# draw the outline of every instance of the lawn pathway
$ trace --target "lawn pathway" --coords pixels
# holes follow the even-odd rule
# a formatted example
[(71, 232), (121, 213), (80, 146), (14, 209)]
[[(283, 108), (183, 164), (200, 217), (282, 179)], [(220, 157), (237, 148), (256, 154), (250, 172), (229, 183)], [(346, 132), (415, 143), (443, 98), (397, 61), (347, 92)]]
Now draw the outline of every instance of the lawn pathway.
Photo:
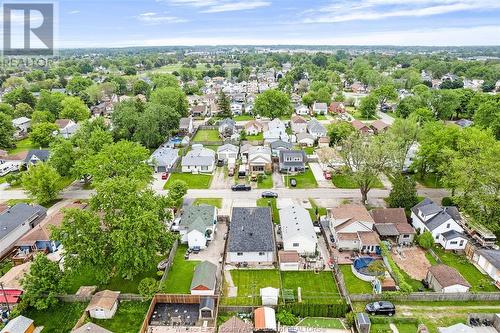
[(385, 189), (391, 190), (392, 188), (392, 184), (387, 176), (383, 173), (380, 176), (380, 180), (382, 183)]
[(237, 292), (238, 288), (234, 285), (234, 280), (233, 282), (232, 276), (229, 270), (224, 270), (224, 276), (226, 281), (228, 285), (228, 293), (227, 297), (237, 297)]
[(399, 333), (399, 331), (397, 327), (392, 323), (390, 323), (389, 326), (393, 333)]

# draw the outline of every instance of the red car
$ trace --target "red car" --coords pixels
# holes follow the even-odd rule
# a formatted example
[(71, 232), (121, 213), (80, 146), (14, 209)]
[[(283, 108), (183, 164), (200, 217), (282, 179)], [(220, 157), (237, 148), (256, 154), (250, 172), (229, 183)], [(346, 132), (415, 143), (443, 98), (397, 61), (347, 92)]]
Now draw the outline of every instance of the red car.
[(324, 177), (326, 180), (330, 180), (332, 179), (332, 175), (330, 171), (324, 171)]
[(162, 180), (167, 180), (168, 178), (168, 173), (163, 173), (161, 177)]

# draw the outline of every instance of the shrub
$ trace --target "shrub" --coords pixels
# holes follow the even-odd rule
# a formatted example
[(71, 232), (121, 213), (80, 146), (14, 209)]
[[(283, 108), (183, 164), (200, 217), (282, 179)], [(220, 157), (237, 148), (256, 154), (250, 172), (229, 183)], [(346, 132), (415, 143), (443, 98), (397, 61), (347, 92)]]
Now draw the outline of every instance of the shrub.
[(157, 281), (155, 279), (151, 278), (145, 278), (140, 281), (140, 282), (138, 286), (138, 290), (140, 295), (149, 299), (150, 299), (155, 295), (158, 290), (159, 285)]
[(453, 198), (451, 197), (444, 197), (442, 200), (442, 206), (452, 206), (454, 205)]
[(290, 312), (285, 310), (282, 310), (277, 313), (276, 317), (279, 323), (283, 325), (291, 326), (297, 324), (299, 320), (298, 319), (295, 315)]
[(432, 235), (429, 231), (425, 231), (425, 232), (418, 236), (418, 243), (422, 248), (426, 249), (426, 250), (431, 248), (434, 243), (434, 240)]
[(353, 327), (355, 323), (355, 314), (352, 312), (348, 312), (345, 317), (346, 319), (346, 323), (347, 327)]

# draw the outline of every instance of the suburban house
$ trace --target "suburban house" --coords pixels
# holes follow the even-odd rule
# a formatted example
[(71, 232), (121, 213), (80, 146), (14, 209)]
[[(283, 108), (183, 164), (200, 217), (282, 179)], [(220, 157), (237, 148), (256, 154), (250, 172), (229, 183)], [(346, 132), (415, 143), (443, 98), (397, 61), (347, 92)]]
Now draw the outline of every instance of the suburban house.
[(271, 149), (268, 147), (258, 146), (254, 146), (249, 149), (248, 154), (248, 169), (250, 173), (263, 173), (272, 171), (272, 164)]
[(239, 147), (231, 144), (225, 144), (223, 145), (218, 147), (217, 150), (217, 158), (219, 161), (223, 161), (226, 163), (230, 160), (236, 160), (238, 157), (239, 151)]
[(307, 122), (303, 117), (299, 116), (292, 116), (291, 119), (291, 127), (292, 133), (296, 134), (301, 133), (307, 132)]
[(305, 132), (301, 132), (301, 133), (296, 134), (296, 140), (297, 142), (300, 146), (313, 147), (315, 142), (315, 138), (310, 134)]
[(342, 102), (331, 102), (328, 108), (328, 111), (331, 113), (337, 114), (341, 114), (346, 112), (346, 108), (344, 103)]
[(304, 172), (306, 166), (307, 160), (307, 156), (303, 150), (281, 150), (279, 153), (279, 171), (283, 173), (289, 173)]
[(190, 293), (193, 295), (202, 295), (206, 296), (215, 294), (217, 282), (217, 265), (214, 264), (208, 261), (203, 261), (196, 265), (191, 284), (190, 289)]
[(445, 250), (457, 250), (464, 249), (468, 241), (467, 237), (463, 234), (464, 230), (460, 225), (460, 214), (456, 208), (457, 207), (442, 207), (437, 205), (430, 198), (426, 198), (411, 209), (411, 217), (413, 227), (421, 232), (428, 231), (432, 233), (435, 243), (441, 244)]
[(281, 231), (284, 251), (295, 251), (303, 256), (313, 256), (316, 254), (318, 243), (316, 233), (309, 212), (301, 206), (293, 205), (282, 208), (279, 211)]
[(254, 333), (266, 333), (277, 332), (277, 328), (275, 312), (274, 308), (268, 307), (261, 307), (254, 310)]
[(295, 108), (295, 112), (297, 115), (304, 116), (309, 115), (310, 110), (309, 109), (306, 105), (301, 104)]
[(390, 126), (390, 125), (380, 120), (376, 120), (370, 125), (375, 134), (379, 134), (385, 132)]
[(279, 267), (281, 271), (298, 271), (300, 267), (301, 263), (301, 259), (300, 256), (297, 251), (286, 251), (280, 250), (278, 254)]
[(375, 223), (374, 228), (378, 233), (381, 239), (389, 239), (400, 245), (408, 245), (412, 243), (416, 233), (415, 229), (408, 223), (404, 208), (379, 208), (371, 211), (371, 215)]
[(262, 132), (264, 127), (262, 123), (261, 122), (256, 120), (252, 120), (252, 121), (247, 122), (244, 127), (246, 135), (257, 135)]
[(218, 332), (221, 333), (253, 333), (253, 327), (251, 323), (246, 322), (239, 318), (235, 316), (233, 316), (224, 323), (223, 324), (219, 326)]
[(14, 136), (14, 137), (18, 139), (26, 137), (28, 133), (28, 130), (31, 126), (31, 119), (30, 119), (26, 117), (20, 117), (12, 120), (12, 124), (15, 129)]
[(193, 121), (192, 117), (184, 117), (179, 120), (179, 131), (183, 134), (187, 135), (192, 134), (194, 130)]
[(1, 333), (31, 333), (35, 332), (36, 328), (34, 324), (34, 320), (31, 319), (27, 317), (20, 315), (10, 320), (0, 332)]
[(71, 331), (71, 333), (114, 333), (102, 327), (91, 322), (87, 322), (89, 323), (85, 323), (81, 326)]
[(31, 205), (24, 203), (19, 203), (2, 212), (0, 215), (0, 258), (2, 257), (11, 251), (18, 240), (42, 221), (46, 217), (47, 211), (44, 207), (37, 205)]
[(243, 113), (243, 104), (239, 103), (231, 103), (230, 107), (231, 113), (234, 116), (242, 115)]
[(212, 173), (214, 169), (215, 165), (215, 153), (212, 149), (205, 148), (201, 145), (197, 144), (192, 145), (192, 150), (187, 153), (182, 159), (181, 164), (182, 168), (182, 172), (189, 173)]
[(328, 213), (329, 223), (329, 227), (335, 240), (335, 244), (337, 249), (361, 251), (363, 253), (376, 253), (381, 250), (379, 249), (380, 239), (377, 233), (373, 230), (374, 222), (372, 217), (363, 205), (350, 204), (332, 208)]
[(277, 118), (270, 121), (267, 125), (267, 130), (263, 133), (264, 141), (268, 144), (278, 140), (281, 140), (287, 142), (290, 140), (289, 136), (286, 132), (286, 128), (285, 124), (279, 119)]
[(225, 137), (230, 137), (237, 132), (236, 127), (236, 122), (233, 120), (229, 118), (225, 118), (219, 122), (218, 127), (219, 134), (224, 138)]
[(455, 268), (442, 264), (438, 264), (433, 266), (429, 267), (426, 278), (426, 280), (430, 287), (436, 292), (447, 293), (451, 293), (468, 292), (471, 286), (465, 279)]
[(313, 118), (308, 122), (307, 127), (307, 132), (314, 137), (315, 140), (319, 138), (319, 137), (323, 137), (327, 135), (327, 131), (325, 127), (317, 120)]
[(321, 148), (329, 147), (330, 145), (330, 138), (327, 136), (323, 136), (325, 137), (320, 137), (318, 140), (318, 147)]
[(372, 130), (369, 126), (358, 120), (353, 120), (351, 123), (352, 126), (357, 130), (362, 133), (366, 133), (365, 134), (373, 132), (372, 131)]
[(110, 101), (104, 101), (90, 108), (91, 112), (94, 117), (101, 116), (108, 116), (114, 111), (114, 107), (112, 102)]
[(274, 157), (279, 157), (279, 153), (282, 151), (284, 151), (291, 150), (293, 146), (292, 143), (286, 142), (280, 140), (276, 140), (278, 141), (275, 141), (270, 144), (272, 155)]
[(315, 102), (312, 108), (313, 114), (318, 115), (326, 115), (328, 110), (328, 106), (327, 103), (323, 103)]
[(492, 249), (476, 249), (473, 254), (472, 259), (471, 259), (473, 263), (492, 278), (495, 282), (498, 288), (500, 288), (500, 250)]
[(237, 207), (233, 207), (232, 212), (227, 249), (226, 259), (228, 263), (236, 264), (243, 263), (272, 264), (275, 260), (275, 246), (274, 231), (270, 207), (253, 207), (249, 208)]
[(86, 310), (91, 318), (100, 319), (111, 319), (115, 314), (117, 310), (118, 306), (118, 298), (121, 292), (112, 291), (108, 290), (104, 290), (94, 294), (90, 301), (89, 305), (87, 306)]
[(195, 105), (191, 107), (190, 114), (194, 117), (205, 117), (207, 114), (208, 109), (206, 105), (202, 104), (198, 105)]
[(50, 153), (50, 151), (45, 149), (36, 149), (28, 151), (28, 152), (24, 160), (24, 165), (28, 167), (37, 163), (38, 162), (44, 162), (48, 161)]
[(153, 152), (148, 161), (148, 164), (151, 165), (156, 173), (161, 172), (167, 172), (175, 166), (179, 158), (179, 149), (170, 148), (162, 145)]
[(179, 231), (181, 243), (187, 244), (190, 249), (196, 248), (201, 249), (206, 249), (208, 241), (213, 239), (216, 231), (217, 219), (217, 211), (216, 207), (208, 205), (201, 205), (199, 206), (187, 206), (181, 215), (181, 219), (179, 225)]
[(350, 89), (352, 92), (360, 94), (368, 92), (367, 91), (367, 89), (365, 85), (360, 82), (355, 82), (350, 85)]
[(71, 137), (78, 129), (79, 125), (72, 120), (70, 119), (59, 119), (55, 121), (55, 123), (59, 129), (58, 131), (59, 135), (65, 139), (67, 139)]

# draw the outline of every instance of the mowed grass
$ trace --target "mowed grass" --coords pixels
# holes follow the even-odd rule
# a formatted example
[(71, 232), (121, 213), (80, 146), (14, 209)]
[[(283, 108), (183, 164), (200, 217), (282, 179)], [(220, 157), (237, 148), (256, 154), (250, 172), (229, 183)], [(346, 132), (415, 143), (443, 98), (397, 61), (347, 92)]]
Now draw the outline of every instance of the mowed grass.
[(347, 289), (350, 294), (371, 294), (373, 289), (370, 283), (362, 280), (358, 278), (353, 274), (351, 269), (351, 265), (340, 265), (340, 267), (344, 280)]
[[(355, 189), (359, 188), (359, 186), (351, 175), (347, 174), (336, 174), (332, 175), (332, 181), (335, 187), (345, 189)], [(372, 188), (384, 188), (384, 187), (381, 181), (377, 178), (374, 183), (373, 182)]]
[(168, 274), (168, 276), (161, 288), (163, 292), (167, 293), (176, 294), (190, 294), (190, 287), (194, 272), (194, 270), (199, 261), (184, 260), (184, 256), (189, 246), (182, 244), (177, 249), (174, 259), (173, 263)]
[(192, 141), (195, 142), (216, 142), (221, 141), (218, 130), (198, 130)]
[(330, 304), (338, 301), (341, 297), (337, 288), (331, 272), (320, 272), (316, 274), (312, 271), (300, 271), (298, 272), (289, 271), (281, 273), (283, 288), (293, 290), (296, 301), (298, 298), (298, 288), (301, 288), (302, 301), (306, 302), (324, 304)]
[(260, 207), (271, 207), (272, 213), (272, 217), (273, 221), (276, 225), (280, 223), (279, 211), (277, 207), (276, 198), (261, 198), (257, 200), (257, 206)]
[(254, 120), (254, 117), (250, 115), (246, 114), (242, 114), (244, 115), (238, 115), (233, 117), (233, 120), (236, 121), (247, 121)]
[[(397, 327), (399, 333), (415, 333), (417, 329), (417, 325), (410, 323), (397, 323), (397, 322), (393, 324)], [(379, 333), (391, 333), (393, 332), (389, 325), (391, 325), (389, 323), (385, 323), (383, 324), (372, 324), (370, 332)]]
[(471, 263), (468, 260), (464, 255), (456, 254), (450, 251), (445, 251), (439, 247), (434, 247), (433, 250), (439, 257), (443, 263), (458, 270), (463, 277), (468, 281), (471, 286), (471, 291), (476, 292), (499, 292), (498, 288), (493, 285), (493, 281), (487, 275), (483, 274)]
[(22, 152), (34, 149), (40, 149), (40, 147), (32, 142), (30, 138), (25, 138), (25, 139), (15, 142), (15, 147), (8, 150), (8, 154), (13, 155)]
[(28, 309), (22, 313), (25, 316), (34, 320), (35, 326), (44, 326), (43, 333), (65, 333), (70, 332), (83, 313), (88, 303), (73, 302), (75, 303), (66, 303), (62, 302), (45, 310), (37, 310), (33, 308)]
[(209, 189), (212, 179), (212, 175), (202, 174), (180, 173), (171, 173), (167, 181), (164, 186), (164, 189), (168, 189), (174, 181), (179, 180), (184, 181), (187, 185), (189, 189)]
[[(231, 270), (230, 272), (234, 285), (238, 287), (237, 293), (237, 297), (230, 298), (226, 297), (222, 299), (223, 304), (232, 305), (261, 305), (260, 290), (262, 288), (271, 287), (276, 288), (280, 288), (280, 280), (279, 271), (274, 269), (258, 270), (245, 270), (241, 269), (239, 270)], [(224, 288), (227, 296), (227, 284)]]
[(297, 326), (303, 327), (320, 328), (342, 329), (346, 329), (342, 323), (339, 319), (335, 318), (325, 318), (311, 317), (307, 317), (298, 323)]
[(262, 132), (256, 135), (247, 135), (246, 138), (247, 141), (262, 141), (263, 139), (263, 134)]
[(266, 174), (259, 176), (257, 182), (257, 188), (260, 189), (272, 189), (273, 187), (273, 180), (272, 175), (264, 175)]
[[(295, 175), (286, 175), (285, 178), (285, 182), (286, 186), (290, 188), (305, 189), (317, 188), (318, 185), (313, 173), (310, 169), (306, 169), (304, 173), (299, 174)], [(290, 181), (293, 177), (297, 182), (297, 186), (295, 187), (291, 187), (290, 185)]]
[(92, 322), (100, 326), (113, 332), (130, 333), (135, 333), (139, 331), (142, 324), (142, 320), (145, 316), (150, 304), (149, 302), (142, 302), (122, 301), (119, 305), (116, 313), (112, 319), (108, 319), (102, 320), (92, 319)]
[(194, 201), (193, 205), (196, 206), (205, 205), (209, 205), (214, 206), (218, 208), (222, 208), (222, 199), (220, 198), (198, 198)]
[(430, 173), (424, 175), (419, 173), (413, 175), (414, 180), (419, 183), (425, 187), (430, 188), (443, 188), (443, 183), (442, 185), (441, 181), (436, 174)]

